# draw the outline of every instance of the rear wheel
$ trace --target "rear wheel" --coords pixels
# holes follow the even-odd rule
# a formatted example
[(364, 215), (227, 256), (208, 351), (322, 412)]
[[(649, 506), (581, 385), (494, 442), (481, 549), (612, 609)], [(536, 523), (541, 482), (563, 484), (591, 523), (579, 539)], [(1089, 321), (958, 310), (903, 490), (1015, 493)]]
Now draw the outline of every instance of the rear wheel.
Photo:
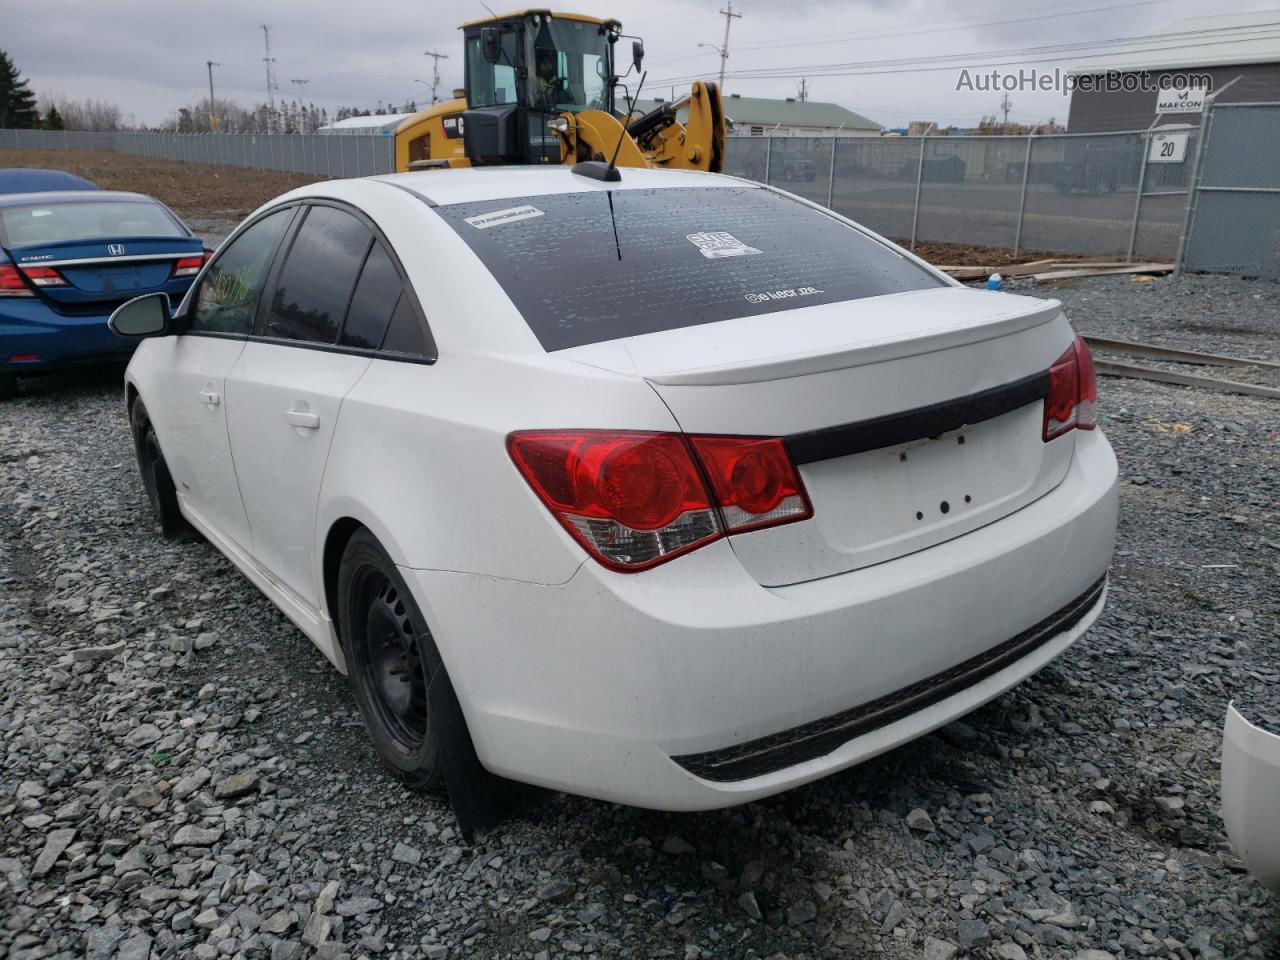
[(175, 485), (166, 463), (154, 428), (143, 403), (140, 399), (134, 402), (130, 410), (130, 417), (136, 456), (143, 485), (160, 526), (162, 536), (166, 539), (177, 539), (188, 535), (191, 529), (181, 512), (178, 502)]
[(352, 689), (375, 749), (392, 771), (411, 788), (440, 792), (445, 787), (441, 756), (440, 689), (447, 681), (439, 653), (422, 616), (396, 568), (373, 536), (363, 529), (354, 534), (343, 555), (338, 576), (339, 625)]
[(0, 400), (5, 400), (14, 398), (17, 394), (17, 379), (15, 374), (4, 372), (0, 372)]

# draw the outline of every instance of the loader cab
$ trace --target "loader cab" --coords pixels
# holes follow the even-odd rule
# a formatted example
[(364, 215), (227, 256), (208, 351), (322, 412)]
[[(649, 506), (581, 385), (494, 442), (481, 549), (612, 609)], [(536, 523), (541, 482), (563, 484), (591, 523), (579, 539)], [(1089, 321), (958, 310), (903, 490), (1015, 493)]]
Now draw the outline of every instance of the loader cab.
[(468, 105), (463, 124), (466, 153), (472, 164), (562, 163), (562, 140), (548, 124), (558, 116), (592, 110), (614, 113), (614, 47), (622, 28), (617, 21), (538, 11), (526, 11), (464, 25), (466, 101)]

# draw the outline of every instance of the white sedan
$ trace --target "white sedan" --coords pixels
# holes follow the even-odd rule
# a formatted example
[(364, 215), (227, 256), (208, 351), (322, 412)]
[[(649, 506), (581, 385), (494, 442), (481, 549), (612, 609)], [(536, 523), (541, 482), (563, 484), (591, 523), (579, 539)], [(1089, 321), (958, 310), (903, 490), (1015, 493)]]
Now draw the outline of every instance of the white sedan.
[(117, 333), (144, 338), (127, 372), (127, 397), (144, 483), (167, 534), (192, 526), (221, 550), (348, 675), (375, 749), (405, 783), (475, 797), (506, 778), (645, 807), (685, 811), (739, 804), (829, 775), (926, 733), (1007, 690), (1067, 650), (1102, 611), (1117, 519), (1116, 459), (1095, 422), (1094, 364), (1057, 302), (965, 289), (890, 242), (827, 210), (763, 185), (707, 174), (629, 169), (613, 184), (557, 168), (487, 168), (320, 183), (286, 194), (257, 211), (224, 243), (172, 316), (162, 295), (133, 301), (112, 318)]

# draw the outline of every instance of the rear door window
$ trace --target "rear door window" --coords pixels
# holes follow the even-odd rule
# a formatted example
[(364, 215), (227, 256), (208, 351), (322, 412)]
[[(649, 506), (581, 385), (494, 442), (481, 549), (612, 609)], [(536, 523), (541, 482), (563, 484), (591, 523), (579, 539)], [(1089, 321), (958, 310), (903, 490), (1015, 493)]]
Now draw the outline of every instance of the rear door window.
[(396, 306), (402, 294), (403, 284), (391, 258), (380, 242), (375, 241), (369, 253), (354, 292), (339, 342), (345, 346), (373, 349), (380, 347)]
[(298, 230), (279, 273), (273, 295), (257, 333), (262, 336), (334, 345), (352, 296), (356, 280), (373, 238), (371, 229), (355, 215), (333, 207), (311, 206)]
[[(744, 317), (945, 285), (943, 281), (888, 247), (820, 210), (762, 188), (743, 187), (600, 191), (455, 204), (435, 208), (486, 265), (547, 351)], [(779, 316), (779, 335), (783, 337), (788, 319)], [(857, 313), (849, 312), (849, 323), (858, 323)]]

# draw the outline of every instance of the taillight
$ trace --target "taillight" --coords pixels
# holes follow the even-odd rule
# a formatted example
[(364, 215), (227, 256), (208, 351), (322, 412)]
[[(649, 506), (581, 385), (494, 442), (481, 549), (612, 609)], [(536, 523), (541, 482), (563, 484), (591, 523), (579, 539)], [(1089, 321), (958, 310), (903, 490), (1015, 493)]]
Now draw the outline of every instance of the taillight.
[[(629, 572), (646, 569), (732, 533), (806, 518), (812, 513), (799, 478), (780, 441), (757, 438), (686, 437), (680, 434), (589, 431), (532, 431), (512, 434), (508, 439), (509, 455), (537, 495), (574, 538), (607, 568)], [(708, 489), (696, 457), (700, 456), (713, 490)]]
[(199, 273), (204, 264), (209, 258), (210, 254), (206, 253), (199, 256), (188, 257), (177, 260), (173, 268), (172, 277), (179, 277), (194, 276)]
[(57, 270), (49, 267), (35, 266), (23, 266), (22, 271), (31, 282), (39, 287), (67, 286), (67, 282)]
[(29, 297), (34, 296), (33, 292), (27, 287), (17, 269), (14, 265), (6, 263), (0, 263), (0, 297)]
[(728, 533), (740, 532), (807, 518), (813, 514), (799, 476), (781, 439), (774, 438), (730, 437), (694, 437), (690, 440), (707, 473)]
[(1070, 348), (1049, 369), (1050, 382), (1049, 391), (1044, 401), (1042, 437), (1047, 442), (1076, 428), (1090, 430), (1096, 428), (1097, 400), (1096, 374), (1091, 353), (1083, 338), (1077, 337)]

